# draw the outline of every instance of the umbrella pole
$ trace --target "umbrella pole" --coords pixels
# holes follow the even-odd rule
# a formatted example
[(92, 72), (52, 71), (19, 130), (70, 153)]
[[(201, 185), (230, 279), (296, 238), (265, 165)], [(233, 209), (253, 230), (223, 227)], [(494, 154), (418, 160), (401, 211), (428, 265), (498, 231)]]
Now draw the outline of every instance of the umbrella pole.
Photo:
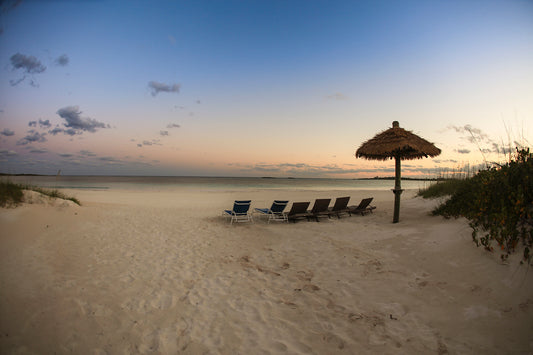
[(401, 159), (398, 155), (395, 158), (395, 187), (393, 191), (395, 195), (394, 204), (394, 210), (393, 223), (398, 223), (399, 221), (400, 205), (400, 196), (403, 191), (401, 188)]

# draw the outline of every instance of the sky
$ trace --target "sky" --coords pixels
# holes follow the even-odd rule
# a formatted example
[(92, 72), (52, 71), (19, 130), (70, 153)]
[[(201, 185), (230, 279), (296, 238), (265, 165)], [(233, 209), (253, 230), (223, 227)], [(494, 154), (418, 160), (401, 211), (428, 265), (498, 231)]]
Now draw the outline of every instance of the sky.
[(428, 177), (493, 161), (506, 161), (508, 148), (533, 144), (533, 0), (430, 0), (394, 1), (381, 0), (319, 1), (310, 0), (186, 1), (116, 1), (112, 0), (56, 1), (2, 1), (0, 12), (0, 173), (87, 175), (212, 176), (250, 176), (355, 178), (393, 175), (394, 161), (372, 161), (355, 158), (355, 151), (365, 141), (399, 121), (400, 126), (421, 136), (443, 150), (438, 157), (402, 162), (403, 176)]

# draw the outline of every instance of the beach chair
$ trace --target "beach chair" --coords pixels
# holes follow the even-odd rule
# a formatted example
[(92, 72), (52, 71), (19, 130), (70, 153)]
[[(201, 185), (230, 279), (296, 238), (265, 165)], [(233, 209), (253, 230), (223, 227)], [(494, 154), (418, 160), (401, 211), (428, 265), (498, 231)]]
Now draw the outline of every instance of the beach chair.
[(296, 222), (297, 219), (306, 218), (308, 219), (309, 215), (307, 211), (308, 206), (309, 208), (310, 202), (293, 202), (292, 206), (289, 212), (285, 212), (286, 220)]
[(272, 206), (269, 208), (255, 208), (255, 211), (267, 216), (268, 216), (268, 224), (271, 221), (288, 221), (287, 216), (283, 212), (287, 205), (289, 201), (287, 200), (274, 200)]
[(329, 218), (329, 210), (328, 210), (331, 199), (316, 199), (312, 209), (313, 210), (309, 211), (309, 215), (308, 219), (312, 217), (318, 222), (319, 221), (319, 217), (324, 217), (328, 216)]
[(333, 215), (336, 215), (338, 219), (342, 213), (349, 213), (348, 204), (350, 199), (349, 195), (348, 197), (343, 197), (337, 198), (335, 202), (333, 207), (329, 209), (328, 214), (329, 218)]
[(231, 224), (234, 222), (253, 222), (253, 218), (249, 211), (251, 203), (251, 200), (235, 200), (232, 210), (224, 210), (223, 215), (229, 218), (231, 218), (230, 223)]
[(367, 213), (373, 213), (373, 209), (377, 208), (375, 206), (371, 206), (370, 203), (372, 202), (373, 198), (366, 198), (361, 200), (360, 204), (357, 206), (350, 206), (348, 207), (350, 216), (352, 214), (359, 214), (364, 215)]

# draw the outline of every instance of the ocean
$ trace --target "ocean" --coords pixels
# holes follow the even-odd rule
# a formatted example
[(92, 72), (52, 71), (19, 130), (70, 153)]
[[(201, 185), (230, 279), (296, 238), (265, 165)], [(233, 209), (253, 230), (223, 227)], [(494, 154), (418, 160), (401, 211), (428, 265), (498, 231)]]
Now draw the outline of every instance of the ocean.
[[(270, 189), (315, 190), (319, 191), (336, 190), (391, 190), (394, 186), (394, 181), (378, 179), (364, 180), (346, 179), (310, 178), (269, 178), (247, 177), (177, 177), (147, 176), (24, 176), (11, 176), (6, 178), (13, 182), (29, 184), (41, 187), (55, 189), (80, 189), (103, 190), (111, 189), (132, 190), (171, 190), (176, 188), (197, 189), (208, 191), (239, 190), (237, 191)], [(429, 186), (432, 182), (413, 180), (402, 180), (402, 189), (420, 189)]]

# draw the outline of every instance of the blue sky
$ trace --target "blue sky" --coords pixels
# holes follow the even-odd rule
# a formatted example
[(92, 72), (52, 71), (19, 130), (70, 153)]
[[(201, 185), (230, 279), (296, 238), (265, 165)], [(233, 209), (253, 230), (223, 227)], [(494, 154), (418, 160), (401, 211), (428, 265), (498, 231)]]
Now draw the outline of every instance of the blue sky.
[(438, 158), (404, 162), (404, 176), (426, 176), (465, 165), (506, 159), (501, 149), (511, 141), (530, 146), (533, 117), (533, 2), (521, 0), (493, 1), (118, 1), (23, 1), (2, 1), (0, 49), (0, 172), (55, 174), (60, 168), (64, 174), (253, 176), (352, 177), (390, 175), (394, 162), (374, 162), (354, 158), (356, 147), (397, 120), (404, 127), (435, 143), (443, 152)]

